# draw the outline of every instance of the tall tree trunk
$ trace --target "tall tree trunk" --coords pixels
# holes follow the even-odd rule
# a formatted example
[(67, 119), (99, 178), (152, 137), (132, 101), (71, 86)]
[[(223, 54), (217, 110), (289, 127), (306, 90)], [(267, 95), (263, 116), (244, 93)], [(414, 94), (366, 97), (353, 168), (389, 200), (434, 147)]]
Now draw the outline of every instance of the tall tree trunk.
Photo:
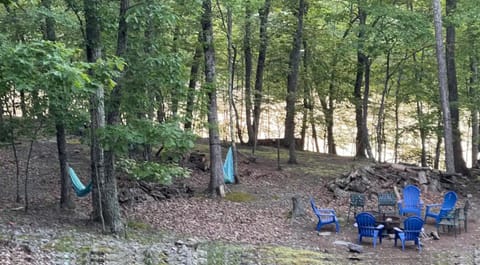
[(335, 83), (336, 71), (337, 70), (333, 69), (331, 75), (329, 87), (328, 100), (328, 106), (326, 111), (325, 112), (325, 118), (327, 130), (327, 137), (328, 153), (336, 155), (337, 154), (336, 150), (336, 146), (334, 134), (334, 114), (335, 108), (334, 103)]
[[(446, 27), (446, 58), (448, 93), (450, 104), (449, 103), (450, 108), (453, 144), (453, 151), (455, 171), (466, 175), (470, 175), (463, 157), (461, 142), (461, 133), (459, 127), (459, 108), (456, 72), (455, 57), (455, 25), (451, 22), (449, 22)], [(453, 17), (456, 7), (457, 0), (446, 0), (446, 15)]]
[[(417, 117), (421, 143), (421, 166), (426, 168), (427, 164), (427, 158), (426, 143), (428, 134), (427, 130), (428, 130), (425, 118), (423, 107), (422, 99), (415, 95)], [(423, 68), (421, 66), (420, 70), (415, 72), (415, 82), (419, 84), (422, 82)], [(422, 51), (421, 61), (421, 65), (423, 65), (424, 59), (424, 52)], [(416, 55), (414, 52), (413, 57), (414, 64), (417, 64)]]
[(198, 37), (198, 42), (196, 46), (192, 63), (190, 73), (190, 77), (187, 95), (186, 114), (186, 120), (184, 124), (184, 128), (189, 131), (192, 127), (195, 96), (196, 92), (196, 87), (202, 52), (201, 39), (201, 32), (199, 32)]
[[(55, 118), (56, 137), (57, 145), (57, 149), (59, 161), (61, 190), (60, 197), (60, 209), (74, 208), (74, 202), (71, 195), (71, 184), (69, 176), (67, 167), (68, 157), (66, 149), (66, 141), (64, 119), (61, 114), (65, 112), (65, 110), (60, 111), (50, 104), (50, 108)], [(55, 19), (49, 16), (45, 18), (45, 32), (44, 39), (54, 42), (56, 40), (55, 23)], [(42, 4), (45, 9), (51, 10), (51, 0), (42, 0)]]
[(451, 173), (455, 172), (453, 140), (451, 122), (451, 116), (449, 106), (449, 99), (447, 83), (447, 72), (444, 54), (442, 27), (442, 16), (440, 1), (438, 0), (433, 0), (433, 8), (434, 20), (436, 43), (436, 50), (438, 65), (438, 69), (439, 87), (441, 106), (443, 117), (443, 126), (445, 146), (445, 159), (447, 172)]
[(359, 19), (359, 26), (357, 50), (357, 60), (356, 79), (354, 87), (354, 94), (355, 116), (357, 130), (356, 139), (356, 149), (355, 158), (366, 158), (366, 143), (362, 140), (366, 137), (363, 136), (363, 123), (362, 92), (363, 78), (365, 70), (366, 60), (366, 56), (363, 52), (364, 41), (365, 35), (365, 30), (367, 15), (360, 3), (358, 7)]
[[(252, 62), (251, 36), (252, 18), (252, 13), (251, 4), (250, 0), (245, 0), (245, 14), (244, 43), (243, 47), (244, 51), (245, 69), (245, 99), (246, 123), (248, 138), (248, 144), (253, 146), (255, 141), (253, 124), (252, 115), (252, 101), (251, 82), (253, 65)], [(255, 149), (253, 147), (252, 154), (255, 154)]]
[(303, 97), (302, 121), (300, 136), (300, 143), (304, 148), (305, 144), (306, 134), (308, 126), (309, 116), (309, 111), (311, 103), (310, 102), (311, 94), (309, 85), (308, 70), (308, 65), (309, 57), (308, 59), (309, 54), (307, 42), (305, 39), (303, 42), (303, 67), (302, 71)]
[(417, 117), (419, 124), (419, 129), (421, 144), (421, 166), (424, 167), (429, 166), (427, 165), (426, 148), (427, 133), (425, 123), (425, 118), (423, 112), (423, 105), (421, 100), (419, 100), (416, 96), (416, 101)]
[[(102, 223), (108, 225), (112, 233), (119, 233), (124, 229), (121, 221), (115, 180), (105, 173), (105, 167), (104, 151), (99, 141), (97, 131), (105, 127), (104, 90), (102, 86), (98, 86), (96, 90), (90, 99), (91, 127), (91, 156), (92, 178), (93, 183), (92, 200), (95, 220), (101, 219)], [(98, 2), (91, 0), (84, 0), (84, 6), (86, 33), (86, 49), (87, 61), (91, 63), (95, 62), (100, 58), (102, 53), (101, 46), (101, 35)]]
[(268, 21), (269, 11), (270, 13), (271, 0), (265, 0), (264, 6), (259, 10), (260, 23), (259, 38), (260, 41), (258, 55), (256, 72), (254, 100), (254, 109), (253, 111), (254, 115), (253, 122), (254, 142), (254, 146), (253, 151), (256, 147), (260, 123), (261, 110), (261, 106), (263, 95), (263, 79), (265, 64), (266, 56), (268, 45), (268, 36), (267, 31)]
[(442, 141), (442, 134), (441, 132), (443, 128), (442, 123), (443, 123), (442, 120), (443, 117), (439, 117), (437, 124), (437, 128), (436, 135), (437, 139), (436, 140), (435, 150), (434, 163), (433, 168), (435, 169), (439, 169), (440, 158)]
[[(117, 44), (116, 57), (124, 57), (127, 51), (128, 37), (128, 25), (126, 21), (127, 13), (129, 6), (129, 0), (120, 0), (119, 16), (119, 20), (117, 36)], [(107, 115), (107, 125), (116, 125), (120, 124), (120, 104), (123, 91), (122, 85), (123, 83), (123, 75), (118, 78), (117, 83), (112, 92), (108, 102)], [(117, 198), (118, 195), (115, 171), (115, 156), (114, 152), (110, 150), (111, 151), (105, 151), (105, 174), (106, 198)], [(120, 207), (117, 199), (113, 201), (106, 201), (105, 204), (108, 205), (107, 211), (109, 211), (107, 220), (111, 220), (109, 224), (113, 232), (116, 233), (123, 231), (123, 226), (120, 214)]]
[(367, 57), (365, 61), (365, 86), (363, 94), (362, 109), (362, 141), (366, 147), (366, 151), (369, 159), (374, 159), (371, 148), (369, 139), (369, 135), (367, 123), (368, 113), (368, 104), (369, 100), (370, 82), (371, 64), (371, 60)]
[[(181, 87), (176, 83), (174, 83), (172, 88), (171, 89), (171, 113), (173, 118), (176, 118), (178, 114), (179, 99), (183, 97), (183, 92), (182, 94)], [(173, 39), (173, 48), (171, 52), (173, 54), (177, 54), (178, 52), (178, 46), (177, 41), (178, 43), (178, 37), (180, 33), (180, 29), (178, 25), (176, 25), (174, 30)]]
[(289, 70), (287, 78), (287, 88), (286, 107), (285, 130), (285, 141), (289, 146), (289, 158), (288, 163), (293, 164), (297, 163), (296, 157), (295, 134), (295, 109), (297, 85), (300, 60), (300, 52), (302, 43), (303, 31), (303, 19), (306, 9), (305, 0), (299, 0), (299, 4), (297, 14), (297, 26), (293, 40), (293, 44), (289, 59)]
[(236, 54), (236, 50), (233, 44), (232, 37), (233, 22), (232, 13), (232, 7), (228, 5), (227, 10), (227, 36), (228, 70), (228, 86), (229, 108), (229, 128), (233, 160), (234, 168), (233, 166), (234, 181), (236, 184), (240, 184), (239, 178), (237, 172), (237, 149), (235, 141), (235, 117), (234, 108), (235, 104), (233, 92), (234, 87), (235, 69)]
[[(479, 109), (477, 104), (472, 104), (471, 114), (472, 124), (472, 140), (471, 138), (472, 146), (471, 145), (472, 152), (471, 156), (472, 162), (472, 167), (479, 167), (478, 160), (478, 156), (480, 140), (479, 135), (479, 119), (478, 117), (479, 113)], [(473, 99), (478, 93), (477, 87), (478, 85), (478, 60), (475, 55), (471, 55), (470, 60), (470, 70), (471, 72), (469, 93)]]
[(384, 131), (385, 115), (384, 117), (385, 109), (385, 102), (388, 94), (389, 88), (390, 76), (391, 78), (390, 69), (390, 65), (391, 49), (388, 49), (386, 56), (386, 65), (385, 74), (384, 87), (382, 93), (379, 110), (378, 111), (378, 117), (376, 129), (377, 141), (377, 153), (378, 161), (381, 162), (383, 161), (382, 156), (382, 148), (385, 143), (384, 135)]
[(395, 109), (394, 113), (395, 119), (395, 127), (394, 154), (394, 163), (398, 163), (398, 157), (399, 145), (400, 145), (399, 141), (400, 137), (399, 112), (401, 102), (400, 95), (400, 86), (403, 72), (402, 69), (400, 69), (396, 85), (395, 92)]
[[(320, 101), (324, 115), (325, 125), (326, 123), (327, 141), (327, 148), (329, 154), (337, 154), (336, 149), (335, 137), (334, 132), (334, 117), (333, 117), (335, 110), (335, 96), (337, 77), (337, 67), (339, 52), (335, 49), (330, 68), (330, 76), (327, 101), (324, 95), (323, 97), (318, 89), (317, 92), (320, 97)], [(351, 31), (353, 24), (353, 19), (344, 32), (342, 36), (342, 42), (348, 36)], [(318, 143), (316, 143), (317, 147), (318, 150)], [(314, 127), (312, 123), (312, 129)], [(315, 139), (317, 141), (316, 136)]]
[(202, 5), (203, 9), (202, 19), (201, 20), (203, 32), (204, 55), (205, 61), (205, 88), (209, 99), (208, 108), (209, 137), (211, 170), (209, 187), (209, 191), (212, 196), (219, 195), (222, 197), (225, 195), (222, 162), (220, 139), (218, 125), (218, 121), (215, 74), (215, 54), (213, 38), (212, 11), (212, 5), (211, 0), (203, 0)]

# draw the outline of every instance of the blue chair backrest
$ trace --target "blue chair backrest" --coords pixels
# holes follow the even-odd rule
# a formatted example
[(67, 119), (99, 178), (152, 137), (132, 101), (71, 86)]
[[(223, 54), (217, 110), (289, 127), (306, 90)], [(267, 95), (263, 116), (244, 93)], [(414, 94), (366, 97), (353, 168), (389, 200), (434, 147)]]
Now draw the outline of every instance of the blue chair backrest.
[(456, 204), (457, 200), (457, 194), (453, 191), (448, 191), (444, 196), (444, 200), (442, 205), (442, 209), (450, 209), (450, 210), (454, 208)]
[(420, 218), (416, 216), (411, 216), (404, 220), (404, 226), (405, 240), (414, 240), (419, 237), (421, 231), (424, 224), (424, 221)]
[(411, 185), (407, 185), (403, 190), (403, 203), (405, 208), (415, 208), (419, 206), (420, 202), (420, 190), (418, 187)]
[(314, 212), (317, 216), (320, 216), (320, 213), (317, 207), (316, 206), (314, 201), (313, 198), (310, 198), (310, 203), (312, 208)]
[(365, 212), (363, 212), (356, 215), (356, 221), (358, 229), (359, 234), (369, 237), (373, 237), (374, 233), (376, 229), (376, 222), (375, 218), (372, 214)]
[(454, 209), (457, 201), (457, 194), (453, 191), (448, 191), (444, 196), (444, 201), (443, 201), (439, 215), (439, 217), (442, 217), (448, 215), (448, 213)]

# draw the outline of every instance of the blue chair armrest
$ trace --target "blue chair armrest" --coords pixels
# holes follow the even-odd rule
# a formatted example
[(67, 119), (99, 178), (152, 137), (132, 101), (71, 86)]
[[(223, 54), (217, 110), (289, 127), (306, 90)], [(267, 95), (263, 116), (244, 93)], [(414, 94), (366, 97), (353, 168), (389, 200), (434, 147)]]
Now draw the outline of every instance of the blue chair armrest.
[(441, 204), (430, 204), (426, 205), (426, 212), (427, 212), (431, 209), (429, 208), (440, 207), (443, 205)]
[(336, 214), (335, 210), (327, 208), (318, 208), (319, 211), (323, 214), (331, 214), (335, 215)]

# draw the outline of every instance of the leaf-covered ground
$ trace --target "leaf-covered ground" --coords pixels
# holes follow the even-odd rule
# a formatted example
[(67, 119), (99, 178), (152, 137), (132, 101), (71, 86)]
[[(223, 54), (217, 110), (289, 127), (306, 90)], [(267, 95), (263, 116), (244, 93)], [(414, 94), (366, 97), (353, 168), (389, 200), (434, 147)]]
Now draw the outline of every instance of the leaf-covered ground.
[[(227, 186), (230, 195), (227, 199), (211, 198), (202, 193), (208, 186), (209, 172), (195, 170), (193, 176), (184, 182), (195, 189), (195, 196), (191, 198), (179, 198), (161, 201), (150, 200), (123, 206), (125, 220), (130, 223), (141, 224), (180, 238), (188, 237), (199, 238), (204, 242), (211, 242), (200, 247), (209, 252), (210, 264), (347, 264), (358, 262), (364, 264), (374, 263), (393, 264), (475, 264), (478, 259), (478, 241), (480, 230), (477, 220), (479, 216), (478, 207), (479, 184), (475, 179), (466, 184), (457, 184), (461, 206), (468, 196), (473, 205), (469, 218), (468, 234), (464, 232), (455, 237), (452, 233), (440, 233), (440, 240), (423, 240), (424, 247), (421, 254), (410, 244), (404, 253), (389, 238), (384, 238), (383, 243), (374, 249), (369, 238), (362, 243), (364, 254), (349, 253), (345, 246), (334, 244), (335, 241), (357, 242), (357, 234), (352, 224), (346, 222), (349, 198), (335, 198), (325, 184), (339, 175), (367, 162), (355, 161), (351, 158), (304, 152), (298, 154), (299, 165), (286, 165), (286, 152), (281, 152), (281, 170), (277, 169), (275, 149), (262, 147), (258, 152), (256, 163), (249, 162), (245, 155), (240, 156), (239, 171), (241, 184)], [(50, 141), (41, 141), (34, 144), (32, 160), (30, 166), (28, 192), (30, 213), (26, 216), (22, 210), (14, 210), (24, 205), (14, 203), (17, 186), (15, 180), (16, 170), (11, 150), (5, 146), (0, 149), (0, 188), (0, 209), (3, 213), (0, 218), (3, 226), (36, 226), (62, 230), (66, 225), (78, 226), (96, 231), (99, 227), (88, 224), (89, 214), (91, 210), (89, 198), (76, 199), (76, 209), (68, 214), (56, 214), (59, 195), (58, 163), (56, 159), (56, 144)], [(319, 207), (334, 208), (341, 219), (341, 232), (336, 234), (333, 225), (325, 228), (326, 234), (319, 235), (314, 229), (316, 220), (306, 201), (311, 195)], [(89, 167), (88, 148), (77, 143), (69, 145), (69, 160), (79, 175), (86, 179)], [(19, 249), (23, 246), (9, 246), (7, 238), (3, 238), (0, 247), (6, 255), (34, 255), (39, 252)], [(301, 196), (307, 215), (291, 221), (292, 196)], [(441, 201), (442, 194), (428, 193), (422, 197), (426, 204)], [(28, 146), (25, 142), (19, 146), (19, 157), (25, 162)], [(41, 256), (29, 259), (21, 258), (26, 264), (50, 264), (40, 262)], [(22, 196), (25, 163), (22, 162), (20, 175), (22, 180), (19, 187)], [(367, 209), (376, 209), (376, 202), (372, 199), (367, 202)], [(426, 226), (427, 233), (436, 229), (430, 221)], [(248, 149), (241, 149), (242, 154), (249, 154)]]

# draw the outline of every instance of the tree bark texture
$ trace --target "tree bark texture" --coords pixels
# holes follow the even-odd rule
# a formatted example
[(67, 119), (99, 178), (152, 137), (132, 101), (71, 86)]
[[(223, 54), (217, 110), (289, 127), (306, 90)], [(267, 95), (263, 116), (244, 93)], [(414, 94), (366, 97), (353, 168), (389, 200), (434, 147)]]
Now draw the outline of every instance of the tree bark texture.
[[(100, 218), (104, 224), (108, 225), (112, 233), (117, 233), (123, 231), (123, 226), (120, 217), (120, 212), (116, 190), (116, 182), (112, 180), (111, 176), (105, 175), (105, 164), (104, 151), (98, 139), (97, 131), (105, 127), (104, 90), (102, 86), (98, 86), (95, 92), (90, 99), (91, 127), (91, 156), (92, 178), (93, 183), (92, 198), (94, 213), (94, 219), (98, 220)], [(101, 45), (101, 34), (98, 7), (98, 2), (91, 0), (84, 0), (84, 5), (86, 33), (86, 49), (87, 61), (93, 63), (100, 59), (102, 54)]]
[(329, 90), (327, 102), (322, 103), (324, 111), (325, 117), (325, 121), (327, 129), (327, 136), (328, 154), (337, 154), (336, 150), (336, 146), (334, 132), (334, 113), (335, 109), (334, 102), (335, 84), (336, 80), (334, 80), (336, 77), (336, 71), (334, 68), (331, 73), (329, 86)]
[(385, 102), (387, 97), (388, 97), (390, 77), (391, 77), (390, 72), (390, 65), (391, 49), (388, 49), (386, 56), (386, 61), (384, 86), (380, 103), (380, 106), (378, 112), (378, 117), (376, 129), (377, 141), (377, 160), (380, 162), (384, 161), (382, 158), (382, 148), (385, 143), (384, 127), (385, 121)]
[(303, 40), (303, 60), (302, 79), (302, 83), (303, 87), (302, 92), (303, 98), (302, 121), (300, 136), (300, 141), (302, 146), (304, 146), (306, 141), (305, 140), (308, 126), (309, 116), (309, 110), (311, 103), (311, 94), (309, 84), (308, 72), (309, 54), (307, 41)]
[(401, 81), (402, 71), (400, 71), (395, 90), (395, 106), (394, 110), (395, 124), (394, 147), (394, 163), (398, 163), (398, 154), (400, 143), (399, 144), (400, 134), (399, 115), (399, 111), (401, 102), (400, 95), (400, 87)]
[(233, 91), (234, 87), (235, 70), (236, 54), (236, 50), (233, 44), (232, 38), (233, 20), (232, 9), (229, 5), (227, 8), (227, 37), (228, 59), (228, 86), (229, 108), (229, 125), (230, 139), (232, 151), (233, 162), (234, 166), (233, 167), (234, 181), (236, 184), (240, 184), (237, 168), (237, 149), (235, 141), (235, 137), (236, 125), (235, 120), (235, 115), (234, 108), (235, 104)]
[(369, 159), (374, 159), (371, 148), (369, 138), (369, 133), (367, 124), (368, 114), (368, 107), (370, 91), (370, 80), (371, 66), (371, 62), (369, 58), (367, 57), (365, 61), (365, 85), (363, 93), (362, 110), (362, 141), (364, 144), (366, 148), (367, 156)]
[(203, 8), (202, 23), (204, 51), (205, 65), (205, 87), (209, 99), (208, 108), (209, 135), (211, 171), (210, 176), (209, 190), (212, 196), (219, 195), (223, 197), (224, 195), (224, 187), (223, 170), (218, 122), (215, 74), (215, 54), (213, 38), (212, 13), (212, 5), (211, 0), (203, 0), (202, 6)]
[[(252, 13), (251, 4), (250, 0), (245, 0), (245, 18), (243, 52), (244, 50), (245, 76), (245, 99), (246, 123), (248, 138), (248, 144), (253, 146), (255, 141), (253, 124), (252, 115), (252, 99), (251, 82), (253, 65), (252, 62), (251, 35), (252, 21)], [(251, 152), (254, 153), (254, 148)]]
[[(478, 117), (479, 113), (478, 106), (474, 103), (471, 110), (472, 128), (472, 147), (471, 145), (472, 152), (471, 156), (472, 162), (472, 167), (479, 167), (478, 161), (479, 143), (480, 145), (479, 136), (479, 119)], [(470, 58), (470, 69), (471, 73), (470, 82), (470, 93), (471, 97), (475, 97), (478, 93), (478, 89), (476, 87), (478, 84), (478, 58), (473, 54)]]
[[(53, 105), (50, 105), (50, 110), (55, 117), (56, 138), (57, 144), (57, 149), (59, 161), (60, 175), (61, 190), (60, 195), (60, 209), (67, 209), (75, 207), (73, 200), (71, 196), (71, 184), (69, 176), (67, 167), (68, 157), (66, 149), (66, 140), (64, 120), (61, 116), (61, 111), (57, 110)], [(55, 19), (49, 16), (45, 18), (45, 32), (44, 37), (45, 39), (53, 42), (56, 41)], [(42, 0), (42, 4), (45, 9), (51, 10), (51, 0)]]
[[(123, 231), (123, 225), (120, 214), (120, 207), (117, 199), (110, 201), (110, 198), (118, 198), (117, 182), (115, 172), (115, 153), (110, 150), (105, 152), (105, 189), (107, 190), (101, 192), (105, 194), (105, 203), (103, 203), (109, 207), (105, 207), (109, 213), (104, 215), (109, 225), (114, 233), (118, 233)], [(128, 25), (126, 21), (127, 12), (129, 7), (129, 0), (121, 0), (120, 2), (117, 38), (117, 44), (116, 57), (124, 57), (127, 51), (128, 45)], [(117, 83), (112, 92), (108, 101), (107, 118), (107, 123), (110, 125), (116, 125), (120, 124), (120, 104), (123, 91), (122, 81), (123, 74), (118, 78)]]
[(259, 47), (257, 63), (256, 74), (254, 89), (255, 89), (254, 93), (253, 126), (253, 130), (255, 145), (256, 147), (256, 141), (258, 138), (258, 133), (260, 124), (261, 110), (261, 106), (263, 98), (263, 78), (265, 66), (265, 63), (268, 45), (268, 36), (267, 32), (269, 11), (270, 13), (271, 0), (265, 0), (264, 6), (259, 10), (260, 23), (259, 38), (260, 42)]
[[(468, 175), (470, 174), (466, 166), (465, 160), (463, 158), (463, 153), (461, 143), (461, 133), (459, 127), (459, 110), (458, 93), (456, 72), (455, 53), (455, 26), (451, 20), (446, 27), (446, 57), (447, 79), (450, 111), (451, 117), (454, 163), (456, 172)], [(446, 15), (453, 17), (456, 7), (457, 0), (446, 0)]]
[(293, 40), (293, 44), (289, 59), (289, 70), (287, 78), (287, 87), (286, 108), (285, 131), (285, 141), (289, 146), (289, 158), (288, 163), (297, 163), (295, 145), (295, 111), (296, 96), (300, 59), (300, 53), (303, 35), (303, 19), (305, 12), (305, 0), (299, 0), (299, 6), (297, 12), (297, 26)]
[[(422, 99), (417, 96), (415, 96), (416, 105), (416, 109), (418, 124), (421, 143), (421, 155), (420, 160), (423, 167), (427, 167), (427, 155), (426, 144), (428, 133), (425, 118), (423, 104)], [(422, 51), (420, 70), (415, 73), (415, 80), (418, 84), (422, 82), (423, 70), (424, 53)], [(416, 55), (414, 52), (413, 57), (414, 63), (417, 64)]]
[(360, 28), (357, 37), (358, 41), (357, 54), (357, 63), (356, 78), (354, 86), (354, 94), (355, 116), (357, 130), (356, 139), (356, 151), (355, 158), (366, 158), (366, 143), (362, 140), (366, 137), (363, 136), (363, 123), (362, 94), (363, 76), (364, 76), (366, 61), (366, 56), (363, 52), (364, 41), (365, 35), (365, 30), (367, 15), (363, 8), (359, 5), (358, 9), (359, 17), (359, 26)]
[(198, 78), (198, 74), (200, 66), (200, 62), (202, 54), (202, 48), (201, 44), (202, 40), (202, 33), (199, 31), (198, 42), (195, 49), (192, 63), (190, 71), (190, 76), (188, 90), (187, 94), (186, 115), (186, 120), (184, 124), (184, 129), (188, 130), (192, 129), (193, 120), (194, 102), (195, 102), (196, 86)]
[(449, 95), (447, 83), (447, 72), (444, 51), (442, 28), (441, 6), (439, 0), (433, 0), (433, 6), (434, 22), (436, 42), (436, 50), (438, 66), (438, 70), (439, 88), (443, 122), (445, 149), (445, 155), (446, 169), (448, 173), (455, 173), (453, 142), (451, 122), (451, 117), (449, 105)]

